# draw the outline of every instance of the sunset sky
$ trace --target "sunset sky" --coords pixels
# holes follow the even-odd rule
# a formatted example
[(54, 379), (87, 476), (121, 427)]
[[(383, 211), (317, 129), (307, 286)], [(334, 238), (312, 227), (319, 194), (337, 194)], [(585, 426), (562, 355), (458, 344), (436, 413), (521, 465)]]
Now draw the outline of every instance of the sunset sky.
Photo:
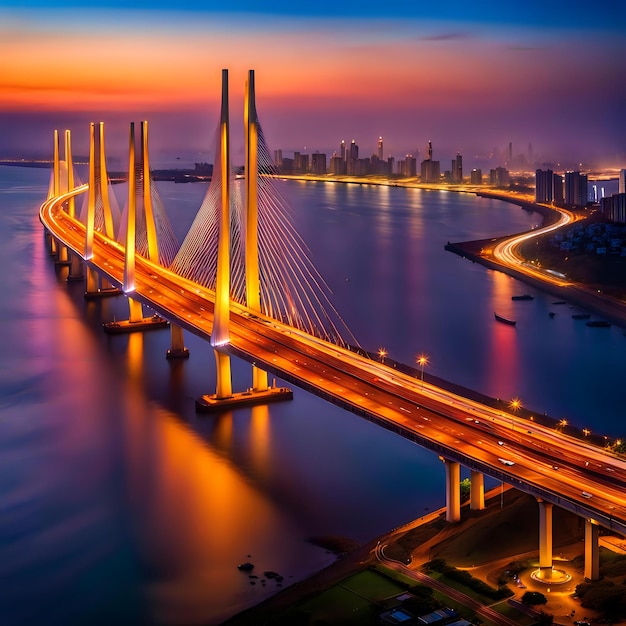
[(458, 150), (466, 154), (485, 153), (513, 142), (515, 152), (526, 152), (530, 141), (536, 154), (546, 158), (603, 159), (626, 165), (626, 10), (624, 0), (495, 2), (451, 1), (424, 4), (416, 1), (287, 3), (225, 2), (220, 12), (214, 3), (185, 0), (170, 2), (0, 0), (0, 156), (46, 154), (54, 128), (72, 128), (76, 151), (85, 151), (88, 122), (105, 120), (110, 151), (120, 150), (130, 121), (149, 120), (152, 151), (165, 157), (180, 154), (193, 159), (209, 151), (218, 116), (221, 68), (229, 69), (234, 162), (238, 160), (243, 88), (248, 68), (256, 71), (258, 113), (271, 149), (332, 152), (342, 140), (356, 140), (364, 157), (373, 154), (379, 134), (384, 137), (386, 153), (399, 157), (423, 149), (429, 139), (435, 146), (435, 158), (448, 159)]

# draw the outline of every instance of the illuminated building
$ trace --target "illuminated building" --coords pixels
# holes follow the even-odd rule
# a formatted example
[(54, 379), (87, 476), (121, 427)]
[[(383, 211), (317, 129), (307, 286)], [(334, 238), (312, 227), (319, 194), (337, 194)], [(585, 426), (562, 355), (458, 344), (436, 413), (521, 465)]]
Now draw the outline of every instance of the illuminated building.
[(541, 203), (554, 203), (554, 173), (551, 169), (544, 170), (536, 169), (535, 190), (535, 201)]
[(440, 166), (440, 161), (432, 161), (433, 150), (431, 141), (429, 140), (427, 150), (427, 158), (421, 162), (421, 179), (423, 183), (439, 182), (441, 177)]
[(585, 207), (588, 200), (588, 182), (587, 175), (582, 174), (578, 171), (570, 171), (565, 173), (565, 205), (572, 207)]
[(553, 176), (553, 201), (555, 205), (559, 206), (563, 206), (564, 202), (564, 185), (563, 176), (555, 173)]
[(510, 184), (510, 176), (509, 172), (506, 168), (502, 167), (498, 167), (490, 170), (490, 185), (497, 187), (508, 187)]
[(462, 157), (460, 153), (457, 153), (456, 157), (452, 161), (452, 166), (451, 170), (452, 176), (452, 181), (455, 183), (463, 183), (463, 174)]
[(383, 139), (380, 135), (378, 141), (378, 150), (377, 155), (379, 160), (382, 161), (384, 157), (383, 156)]
[(354, 139), (353, 139), (350, 146), (349, 157), (352, 160), (357, 160), (359, 155), (359, 148)]
[(483, 183), (482, 176), (482, 170), (478, 168), (473, 168), (470, 175), (470, 180), (471, 184), (481, 184)]
[(411, 155), (406, 155), (404, 160), (399, 161), (398, 165), (399, 173), (400, 174), (406, 177), (414, 177), (417, 175), (416, 166), (416, 158)]
[(626, 193), (626, 169), (621, 169), (619, 173), (619, 193)]

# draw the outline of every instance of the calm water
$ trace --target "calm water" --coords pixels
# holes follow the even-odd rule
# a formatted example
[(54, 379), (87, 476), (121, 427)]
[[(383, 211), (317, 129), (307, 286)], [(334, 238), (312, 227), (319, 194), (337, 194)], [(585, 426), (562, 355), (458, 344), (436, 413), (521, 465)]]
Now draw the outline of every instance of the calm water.
[[(214, 389), (214, 359), (207, 343), (187, 334), (191, 357), (187, 362), (167, 362), (168, 331), (108, 338), (100, 324), (128, 313), (122, 297), (86, 304), (81, 284), (66, 284), (66, 268), (56, 269), (45, 248), (36, 210), (47, 193), (49, 174), (46, 170), (0, 167), (0, 316), (3, 348), (0, 355), (0, 624), (173, 624), (215, 623), (276, 591), (276, 583), (252, 586), (235, 564), (250, 559), (259, 571), (276, 570), (290, 583), (332, 562), (334, 557), (305, 541), (315, 535), (341, 535), (363, 542), (444, 503), (443, 472), (435, 455), (297, 389), (292, 402), (201, 417), (194, 413), (194, 397)], [(364, 348), (385, 348), (394, 359), (411, 363), (420, 351), (430, 355), (430, 372), (497, 397), (520, 397), (525, 405), (614, 436), (622, 435), (624, 341), (621, 329), (591, 329), (571, 319), (571, 311), (536, 291), (534, 301), (513, 303), (510, 296), (529, 291), (523, 284), (443, 251), (445, 243), (524, 230), (536, 224), (539, 218), (511, 205), (465, 195), (351, 185), (285, 182), (282, 190), (297, 208), (294, 218), (318, 268), (334, 292), (333, 302)], [(161, 184), (160, 193), (181, 239), (206, 191), (201, 184)], [(235, 388), (250, 386), (248, 364), (233, 362)], [(515, 329), (494, 323), (493, 310), (519, 320)]]

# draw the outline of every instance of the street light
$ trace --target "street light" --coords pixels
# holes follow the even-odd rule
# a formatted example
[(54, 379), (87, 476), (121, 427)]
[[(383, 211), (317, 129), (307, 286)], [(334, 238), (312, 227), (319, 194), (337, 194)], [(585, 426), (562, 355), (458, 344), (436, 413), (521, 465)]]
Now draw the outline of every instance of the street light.
[[(509, 405), (512, 410), (512, 411), (516, 412), (521, 408), (522, 404), (519, 398), (515, 398), (513, 399), (512, 399)], [(511, 416), (511, 421), (512, 431), (514, 431), (514, 418), (512, 414)]]
[(562, 427), (560, 428), (562, 429), (566, 426), (568, 425), (568, 421), (565, 419), (560, 419), (558, 423), (558, 426)]
[(378, 353), (382, 364), (383, 362), (384, 364), (384, 359), (387, 354), (387, 352), (384, 348), (380, 347)]
[(428, 361), (428, 356), (424, 354), (420, 354), (417, 359), (416, 362), (421, 368), (421, 386), (423, 389), (424, 377), (424, 367), (428, 364), (429, 360)]

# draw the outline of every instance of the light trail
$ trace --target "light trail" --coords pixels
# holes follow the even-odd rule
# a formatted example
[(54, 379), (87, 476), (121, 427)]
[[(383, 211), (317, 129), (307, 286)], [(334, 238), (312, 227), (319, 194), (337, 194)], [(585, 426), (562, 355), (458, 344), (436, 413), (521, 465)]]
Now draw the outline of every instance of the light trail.
[(492, 254), (498, 261), (525, 274), (562, 287), (572, 285), (571, 281), (561, 278), (554, 273), (529, 264), (519, 252), (521, 246), (526, 242), (536, 237), (541, 236), (574, 222), (578, 219), (572, 212), (562, 209), (556, 209), (560, 216), (558, 221), (548, 226), (536, 229), (535, 230), (512, 237), (500, 242), (494, 246)]
[[(603, 450), (510, 413), (492, 408), (398, 371), (389, 366), (255, 312), (230, 301), (231, 333), (229, 347), (232, 354), (249, 361), (340, 406), (395, 432), (444, 457), (486, 474), (587, 518), (592, 517), (601, 524), (626, 536), (626, 462)], [(133, 297), (189, 331), (205, 339), (209, 339), (213, 325), (214, 292), (138, 255), (136, 262), (136, 289)], [(40, 212), (41, 221), (52, 234), (80, 255), (84, 247), (85, 226), (69, 216), (61, 207), (70, 196), (82, 192), (82, 188), (44, 202)], [(124, 247), (97, 232), (94, 238), (94, 254), (89, 264), (105, 274), (113, 284), (122, 285), (124, 270)], [(514, 464), (504, 464), (501, 458)]]

